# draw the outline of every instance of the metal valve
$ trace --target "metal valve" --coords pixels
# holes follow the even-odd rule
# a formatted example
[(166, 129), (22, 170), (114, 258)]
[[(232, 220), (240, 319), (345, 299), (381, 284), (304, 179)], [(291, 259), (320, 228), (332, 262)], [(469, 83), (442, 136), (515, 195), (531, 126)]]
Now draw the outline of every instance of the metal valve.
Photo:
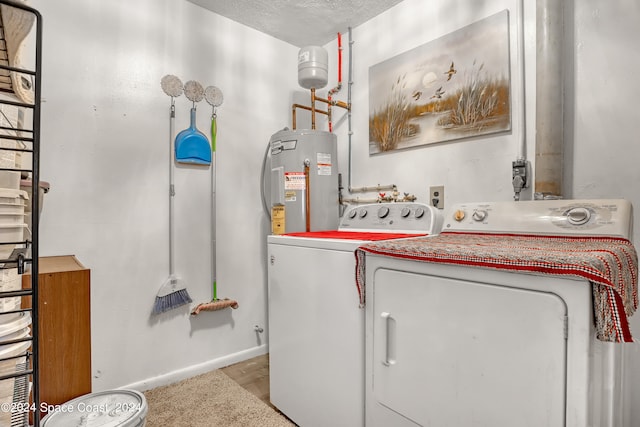
[(512, 162), (512, 183), (514, 191), (514, 200), (518, 201), (520, 198), (520, 193), (522, 189), (528, 187), (527, 177), (528, 179), (527, 168), (527, 161), (523, 158), (518, 158), (517, 160)]

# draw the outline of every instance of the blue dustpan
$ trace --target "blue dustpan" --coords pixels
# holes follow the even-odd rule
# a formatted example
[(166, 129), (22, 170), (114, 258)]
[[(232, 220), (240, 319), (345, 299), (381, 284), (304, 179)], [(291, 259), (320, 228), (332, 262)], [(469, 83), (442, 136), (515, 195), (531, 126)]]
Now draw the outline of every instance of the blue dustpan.
[(178, 133), (175, 142), (175, 157), (177, 162), (182, 163), (202, 165), (210, 165), (212, 158), (212, 151), (207, 137), (196, 128), (196, 109), (192, 107), (190, 115), (190, 127)]

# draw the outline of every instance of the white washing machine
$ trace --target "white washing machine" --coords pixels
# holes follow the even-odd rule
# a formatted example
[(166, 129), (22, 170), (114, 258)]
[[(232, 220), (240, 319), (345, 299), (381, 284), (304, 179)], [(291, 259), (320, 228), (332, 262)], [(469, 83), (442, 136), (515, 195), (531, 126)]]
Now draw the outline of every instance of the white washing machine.
[[(431, 239), (409, 239), (394, 246), (393, 242), (371, 243), (358, 250), (359, 266), (364, 269), (366, 296), (366, 426), (511, 427), (629, 427), (639, 424), (628, 417), (628, 384), (624, 384), (625, 344), (602, 340), (630, 341), (625, 321), (637, 304), (637, 256), (630, 242), (632, 223), (631, 205), (625, 200), (555, 201), (472, 203), (455, 206), (445, 217), (442, 233)], [(620, 286), (620, 294), (609, 289), (592, 283), (608, 280)], [(619, 303), (617, 311), (610, 308)]]
[(282, 412), (300, 426), (309, 427), (343, 426), (355, 427), (364, 425), (364, 311), (360, 306), (360, 298), (355, 282), (355, 251), (358, 246), (369, 241), (437, 234), (442, 224), (442, 215), (432, 207), (417, 203), (394, 203), (365, 205), (347, 209), (338, 230), (333, 231), (272, 235), (268, 237), (269, 287), (268, 299), (269, 323), (270, 401)]

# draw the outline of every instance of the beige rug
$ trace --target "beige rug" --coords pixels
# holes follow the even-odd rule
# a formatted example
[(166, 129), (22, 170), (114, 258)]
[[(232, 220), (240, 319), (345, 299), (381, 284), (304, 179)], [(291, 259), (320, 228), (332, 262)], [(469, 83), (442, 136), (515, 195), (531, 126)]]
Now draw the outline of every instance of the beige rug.
[(171, 385), (155, 388), (144, 393), (148, 406), (148, 411), (146, 427), (212, 427), (216, 426), (225, 427), (287, 427), (295, 425), (255, 396), (244, 389), (220, 370), (215, 370)]

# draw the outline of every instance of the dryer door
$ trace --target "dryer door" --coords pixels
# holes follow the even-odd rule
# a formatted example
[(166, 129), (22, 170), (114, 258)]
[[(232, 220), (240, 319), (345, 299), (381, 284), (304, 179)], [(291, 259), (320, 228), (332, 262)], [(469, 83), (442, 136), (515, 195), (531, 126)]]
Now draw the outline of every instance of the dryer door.
[(555, 294), (384, 269), (375, 271), (373, 286), (374, 291), (369, 300), (373, 305), (373, 355), (367, 355), (372, 366), (373, 398), (376, 405), (381, 405), (422, 426), (511, 426), (565, 426), (566, 358), (565, 321), (567, 309), (563, 300)]

